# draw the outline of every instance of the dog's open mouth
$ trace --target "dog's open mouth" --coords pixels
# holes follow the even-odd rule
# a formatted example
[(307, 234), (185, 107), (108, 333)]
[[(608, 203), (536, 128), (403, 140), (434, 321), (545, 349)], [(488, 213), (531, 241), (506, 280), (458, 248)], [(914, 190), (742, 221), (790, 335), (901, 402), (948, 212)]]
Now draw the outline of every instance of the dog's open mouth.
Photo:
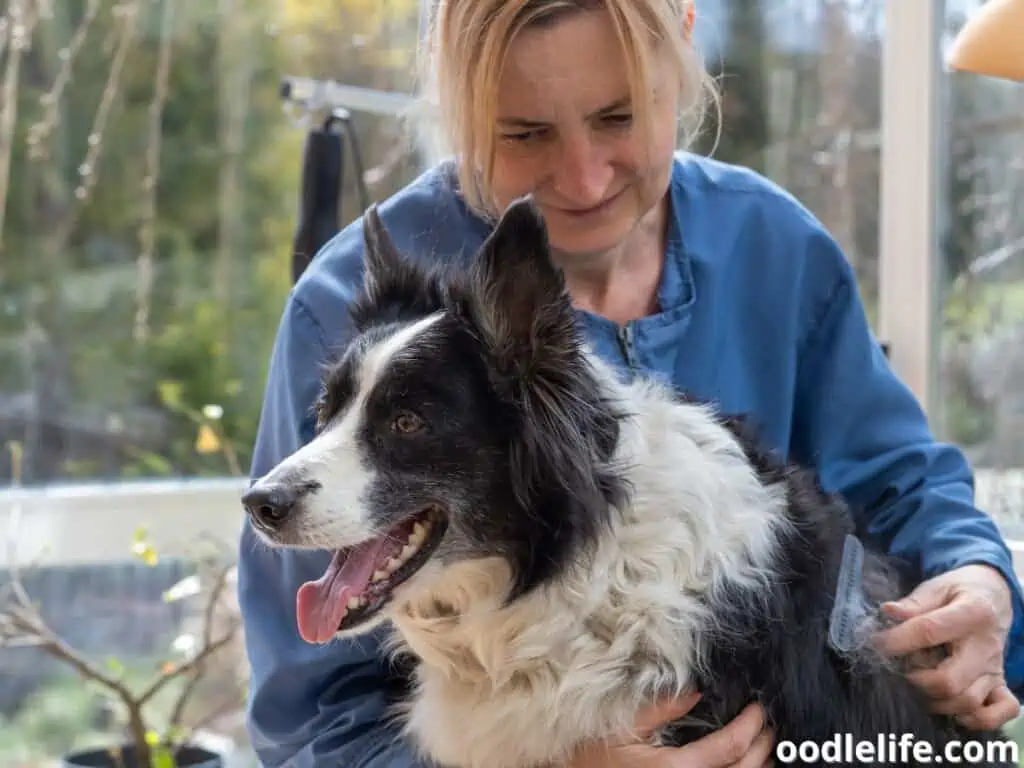
[(412, 516), (380, 536), (351, 548), (336, 551), (324, 575), (316, 581), (303, 584), (298, 591), (296, 609), (299, 634), (309, 643), (323, 643), (329, 641), (339, 631), (353, 628), (366, 621), (383, 608), (397, 587), (423, 567), (440, 542), (447, 524), (446, 517), (440, 508), (431, 506)]

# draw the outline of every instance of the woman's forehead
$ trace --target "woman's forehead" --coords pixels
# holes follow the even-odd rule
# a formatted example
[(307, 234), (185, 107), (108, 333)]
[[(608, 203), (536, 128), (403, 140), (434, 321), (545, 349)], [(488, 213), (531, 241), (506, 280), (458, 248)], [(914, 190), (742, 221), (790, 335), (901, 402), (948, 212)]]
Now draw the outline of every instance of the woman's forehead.
[(586, 115), (595, 114), (616, 106), (630, 96), (629, 77), (622, 48), (607, 14), (590, 12), (567, 15), (553, 24), (523, 30), (510, 46), (498, 87), (498, 119), (553, 120), (557, 112), (568, 110)]

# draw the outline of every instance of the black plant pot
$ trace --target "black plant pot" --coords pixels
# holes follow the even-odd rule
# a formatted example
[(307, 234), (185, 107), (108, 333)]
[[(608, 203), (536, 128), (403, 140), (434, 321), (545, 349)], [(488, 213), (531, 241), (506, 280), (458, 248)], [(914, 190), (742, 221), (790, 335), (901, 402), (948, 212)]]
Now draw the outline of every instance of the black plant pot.
[[(80, 752), (64, 757), (60, 768), (150, 768), (139, 764), (134, 747), (124, 746), (119, 749), (99, 749)], [(175, 768), (224, 768), (225, 764), (222, 756), (197, 746), (184, 746), (175, 753)]]

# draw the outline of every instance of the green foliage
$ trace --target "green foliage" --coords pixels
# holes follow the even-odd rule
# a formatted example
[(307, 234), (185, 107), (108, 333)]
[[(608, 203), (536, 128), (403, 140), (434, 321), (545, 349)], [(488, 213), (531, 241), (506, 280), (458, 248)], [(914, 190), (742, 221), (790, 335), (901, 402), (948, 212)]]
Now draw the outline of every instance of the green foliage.
[[(122, 741), (124, 724), (119, 714), (118, 703), (102, 688), (63, 673), (35, 692), (23, 705), (14, 717), (6, 721), (0, 716), (0, 765), (39, 768), (52, 764), (54, 757), (80, 751), (107, 748)], [(180, 693), (181, 684), (168, 686), (153, 703), (150, 709), (153, 721), (160, 724), (169, 718), (175, 696)], [(141, 690), (151, 674), (144, 660), (134, 660), (128, 667), (122, 667), (119, 677), (135, 690)], [(149, 738), (159, 758), (152, 760), (151, 768), (174, 768), (173, 756), (157, 733), (151, 730)]]
[[(228, 466), (220, 451), (206, 451), (197, 443), (205, 420), (198, 417), (206, 406), (215, 405), (224, 413), (217, 421), (226, 441), (238, 448), (238, 458), (243, 468), (248, 466), (249, 452), (254, 441), (262, 392), (261, 387), (246, 386), (245, 382), (262, 382), (265, 377), (266, 355), (251, 355), (253, 341), (245, 337), (262, 318), (253, 310), (236, 312), (230, 318), (210, 299), (199, 301), (187, 312), (177, 312), (152, 340), (140, 369), (144, 375), (137, 383), (140, 391), (146, 393), (150, 406), (163, 410), (167, 419), (159, 451), (136, 451), (132, 462), (124, 468), (125, 475), (142, 477), (175, 474), (192, 476), (236, 474), (238, 468)], [(272, 338), (273, 329), (268, 322), (262, 329), (264, 338)], [(228, 321), (240, 324), (241, 331), (230, 332)]]
[[(952, 351), (961, 345), (969, 348), (1000, 328), (1024, 322), (1024, 281), (988, 282), (963, 281), (955, 286), (947, 293), (942, 309), (941, 347), (947, 359), (957, 360)], [(944, 436), (960, 445), (973, 447), (984, 443), (997, 431), (996, 416), (991, 402), (987, 402), (975, 391), (976, 387), (969, 374), (969, 362), (947, 366), (942, 378), (941, 415)]]
[[(87, 3), (55, 4), (53, 17), (40, 22), (22, 68), (0, 264), (0, 404), (30, 399), (43, 417), (25, 416), (27, 483), (82, 477), (138, 477), (224, 474), (224, 457), (195, 451), (197, 426), (189, 415), (212, 403), (224, 409), (218, 426), (237, 449), (239, 466), (246, 470), (258, 420), (267, 362), (291, 278), (290, 247), (296, 223), (304, 132), (280, 104), (279, 79), (285, 73), (320, 75), (376, 87), (407, 88), (419, 8), (415, 0), (382, 5), (364, 0), (281, 4), (274, 0), (236, 0), (229, 20), (215, 4), (174, 4), (170, 67), (160, 121), (155, 220), (149, 221), (146, 202), (147, 156), (154, 138), (150, 123), (157, 90), (164, 0), (99, 0), (99, 10), (73, 57), (67, 49), (82, 24)], [(368, 169), (387, 158), (400, 134), (389, 136), (381, 121), (357, 116)], [(141, 250), (150, 224), (154, 235), (151, 290), (147, 292), (148, 334), (135, 339)], [(124, 26), (112, 10), (136, 3), (140, 11), (120, 75), (111, 75)], [(357, 213), (351, 167), (346, 174), (342, 224)], [(402, 179), (388, 177), (375, 191), (384, 195), (419, 170), (397, 163)], [(55, 82), (66, 80), (50, 115), (46, 103)], [(75, 195), (84, 180), (89, 194), (80, 201)], [(166, 402), (168, 387), (176, 388), (177, 402)], [(43, 136), (30, 150), (29, 136)]]
[(100, 715), (106, 707), (104, 696), (92, 687), (84, 686), (76, 679), (63, 679), (39, 690), (28, 699), (14, 718), (6, 721), (0, 717), (0, 764), (19, 766), (41, 766), (55, 755), (68, 754), (73, 751), (98, 748), (108, 745), (113, 734), (100, 723)]
[(950, 291), (946, 297), (943, 314), (946, 334), (950, 337), (959, 336), (970, 338), (1002, 326), (1024, 322), (1024, 280), (1003, 282), (967, 283)]
[[(258, 422), (270, 350), (291, 281), (291, 241), (296, 223), (305, 132), (281, 106), (278, 81), (284, 73), (318, 75), (378, 87), (405, 89), (419, 10), (416, 0), (383, 5), (372, 0), (282, 4), (275, 0), (234, 0), (230, 18), (217, 3), (178, 3), (173, 0), (99, 0), (99, 12), (87, 28), (81, 27), (89, 2), (51, 4), (54, 12), (36, 27), (21, 67), (10, 169), (0, 251), (0, 413), (15, 412), (17, 437), (24, 440), (24, 472), (16, 479), (30, 485), (74, 478), (235, 475), (246, 473)], [(119, 743), (125, 733), (125, 697), (63, 679), (24, 704), (13, 722), (0, 724), (0, 764), (31, 765), (70, 751)], [(151, 749), (151, 768), (172, 768), (168, 745), (185, 737), (172, 726), (172, 704), (185, 681), (176, 679), (146, 703), (145, 741)], [(179, 656), (169, 654), (157, 667), (113, 654), (96, 668), (133, 691), (145, 690), (156, 672), (173, 675)], [(394, 148), (383, 119), (357, 117), (367, 169), (379, 166)], [(172, 44), (165, 103), (156, 102), (163, 10), (173, 2)], [(150, 229), (153, 235), (151, 288), (145, 294), (146, 333), (135, 336), (143, 249)], [(154, 107), (161, 107), (154, 219), (150, 220), (146, 193)], [(140, 10), (121, 73), (111, 77), (124, 26), (113, 10), (134, 5)], [(378, 199), (420, 170), (398, 163), (371, 192)], [(151, 566), (161, 558), (143, 530), (130, 544), (132, 556)], [(351, 164), (346, 173), (342, 224), (356, 214)], [(167, 595), (169, 602), (192, 594), (184, 583)], [(85, 34), (76, 52), (68, 47), (79, 32)], [(31, 403), (26, 416), (16, 411), (21, 402)], [(56, 92), (52, 115), (45, 101)], [(198, 686), (219, 686), (216, 676)]]
[[(269, 0), (239, 0), (237, 21), (244, 30), (227, 42), (217, 15), (177, 9), (167, 96), (162, 112), (149, 335), (144, 341), (133, 339), (141, 232), (146, 223), (143, 191), (157, 63), (161, 2), (145, 2), (120, 80), (111, 81), (112, 56), (120, 37), (111, 0), (104, 0), (72, 64), (73, 85), (63, 89), (53, 130), (41, 144), (43, 155), (30, 159), (26, 141), (31, 129), (47, 116), (41, 101), (59, 75), (63, 50), (80, 23), (82, 7), (57, 4), (53, 20), (41, 24), (21, 83), (0, 282), (0, 399), (32, 391), (56, 429), (78, 424), (83, 434), (62, 439), (63, 447), (27, 445), (28, 482), (79, 476), (224, 474), (223, 460), (194, 452), (195, 425), (160, 399), (160, 385), (171, 380), (181, 386), (181, 406), (197, 410), (209, 402), (224, 407), (223, 428), (230, 439), (248, 447), (254, 438), (265, 367), (290, 278), (289, 241), (294, 222), (302, 136), (282, 113), (277, 83), (284, 66), (284, 48), (263, 22), (275, 7)], [(230, 84), (202, 61), (217, 60), (228, 43), (243, 53), (251, 76)], [(225, 154), (226, 104), (230, 97), (241, 103), (241, 147), (236, 158)], [(74, 202), (82, 164), (96, 145), (95, 182), (86, 201)], [(100, 103), (113, 83), (114, 97), (99, 139), (92, 133)], [(228, 167), (237, 171), (234, 198), (223, 204), (220, 192)], [(218, 293), (213, 276), (217, 268), (224, 270)]]

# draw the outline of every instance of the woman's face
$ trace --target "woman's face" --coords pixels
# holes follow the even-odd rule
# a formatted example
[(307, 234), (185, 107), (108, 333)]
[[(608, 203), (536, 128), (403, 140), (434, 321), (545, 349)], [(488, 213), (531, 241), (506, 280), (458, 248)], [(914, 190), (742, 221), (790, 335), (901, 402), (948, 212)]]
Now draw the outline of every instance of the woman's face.
[(494, 170), (492, 190), (501, 209), (521, 195), (533, 194), (546, 219), (552, 246), (565, 253), (597, 253), (618, 247), (643, 217), (663, 199), (671, 177), (672, 157), (676, 147), (678, 88), (671, 66), (664, 60), (654, 60), (652, 99), (648, 107), (652, 130), (649, 139), (639, 127), (633, 131), (628, 78), (623, 53), (606, 11), (570, 14), (552, 24), (524, 30), (512, 44), (499, 87)]

